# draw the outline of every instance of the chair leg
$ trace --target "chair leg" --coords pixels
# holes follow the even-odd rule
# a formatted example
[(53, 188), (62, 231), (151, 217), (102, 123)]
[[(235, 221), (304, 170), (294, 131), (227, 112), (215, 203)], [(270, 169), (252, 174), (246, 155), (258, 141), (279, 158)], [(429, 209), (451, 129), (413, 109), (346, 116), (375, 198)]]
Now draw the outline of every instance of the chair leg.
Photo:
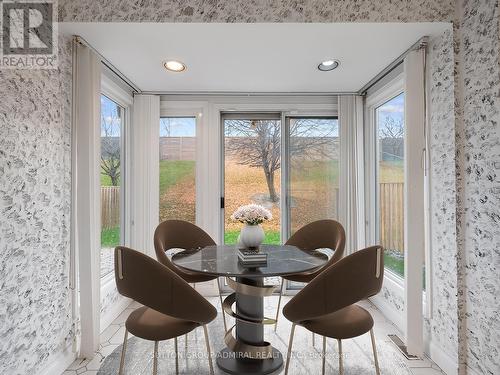
[(185, 336), (185, 350), (187, 353), (188, 345), (188, 333), (186, 333)]
[(377, 375), (380, 375), (380, 371), (377, 353), (375, 339), (373, 329), (370, 330), (370, 331), (372, 346), (374, 358), (374, 360), (376, 372)]
[(210, 346), (208, 333), (207, 326), (205, 325), (203, 326), (205, 338), (207, 350), (208, 359), (209, 363), (210, 373), (212, 375), (214, 374), (212, 359)]
[(285, 368), (285, 375), (289, 374), (288, 373), (289, 365), (292, 351), (292, 347), (294, 335), (296, 324), (292, 324), (292, 327), (290, 335), (288, 350)]
[(342, 345), (342, 341), (340, 340), (338, 340), (338, 344), (339, 358), (339, 374), (342, 375), (343, 375), (343, 362)]
[(153, 367), (153, 375), (157, 375), (158, 371), (158, 341), (155, 341), (154, 344), (154, 350)]
[(285, 280), (283, 277), (282, 279), (280, 291), (278, 304), (277, 309), (276, 316), (275, 320), (276, 320), (274, 331), (275, 330), (276, 333), (278, 321), (280, 310), (281, 301), (282, 297), (283, 289), (285, 281)]
[(322, 375), (325, 375), (326, 359), (326, 336), (323, 336), (323, 346), (322, 363)]
[(125, 360), (125, 356), (127, 344), (128, 331), (129, 330), (125, 329), (124, 339), (122, 349), (120, 364), (119, 371), (119, 375), (122, 375), (123, 373), (124, 364)]
[(313, 331), (312, 334), (312, 346), (315, 347), (315, 335)]
[(179, 370), (178, 359), (179, 361), (178, 348), (178, 342), (177, 337), (174, 338), (175, 356), (175, 361), (176, 375), (178, 374)]
[(217, 283), (219, 291), (219, 295), (221, 306), (223, 318), (224, 327), (224, 331), (227, 332), (227, 326), (225, 313), (223, 308), (222, 307), (223, 302), (222, 295), (222, 289), (220, 283), (220, 278), (217, 278)]

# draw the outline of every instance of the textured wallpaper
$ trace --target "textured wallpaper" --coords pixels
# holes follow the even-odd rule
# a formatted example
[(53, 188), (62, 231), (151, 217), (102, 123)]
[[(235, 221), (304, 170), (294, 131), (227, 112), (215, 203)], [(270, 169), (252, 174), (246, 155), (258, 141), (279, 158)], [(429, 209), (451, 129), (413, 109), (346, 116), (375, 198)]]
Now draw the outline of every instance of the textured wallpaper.
[(131, 22), (290, 22), (412, 22), (435, 21), (452, 21), (454, 12), (454, 0), (445, 0), (402, 1), (396, 0), (311, 0), (307, 1), (287, 0), (194, 0), (172, 1), (136, 0), (112, 0), (107, 2), (86, 0), (81, 1), (59, 0), (60, 19), (69, 22), (122, 22), (126, 21)]
[[(463, 122), (459, 122), (457, 141), (460, 178), (459, 183), (459, 220), (458, 230), (460, 263), (459, 282), (462, 288), (459, 295), (461, 345), (460, 352), (462, 356), (461, 361), (482, 374), (500, 374), (500, 300), (500, 101), (500, 38), (499, 21), (500, 17), (498, 1), (494, 0), (463, 1), (463, 17), (459, 36), (461, 64), (459, 66), (459, 84), (462, 88), (459, 106), (462, 106)], [(468, 340), (462, 340), (465, 335)]]
[[(36, 374), (40, 365), (47, 363), (49, 354), (58, 353), (71, 343), (73, 333), (69, 284), (70, 202), (71, 183), (70, 172), (70, 93), (68, 84), (72, 83), (69, 70), (47, 71), (0, 70), (0, 315), (0, 374)], [(61, 43), (62, 55), (68, 57), (66, 44)], [(67, 60), (63, 66), (69, 67)]]
[[(450, 356), (462, 355), (461, 361), (483, 374), (498, 374), (499, 322), (498, 310), (499, 248), (500, 166), (498, 121), (500, 103), (498, 5), (496, 0), (464, 1), (464, 11), (453, 36), (457, 50), (465, 59), (452, 82), (452, 53), (449, 34), (432, 41), (430, 54), (432, 82), (430, 100), (432, 155), (432, 197), (435, 203), (432, 214), (433, 274), (433, 314), (430, 326), (433, 337)], [(57, 353), (72, 340), (73, 334), (68, 276), (70, 185), (70, 65), (67, 44), (61, 42), (63, 53), (60, 72), (34, 71), (0, 71), (0, 287), (0, 373), (17, 374), (33, 373), (36, 365), (46, 366), (50, 360), (47, 356)], [(302, 1), (244, 0), (188, 0), (176, 2), (147, 0), (75, 1), (61, 0), (59, 6), (61, 21), (264, 22), (377, 22), (453, 21), (455, 1), (337, 0)], [(455, 189), (452, 156), (457, 155), (458, 193)], [(453, 139), (453, 90), (455, 90), (455, 139)]]
[(431, 336), (434, 344), (441, 348), (452, 357), (454, 361), (458, 363), (457, 292), (457, 256), (456, 233), (456, 190), (455, 167), (455, 127), (454, 104), (454, 66), (453, 33), (451, 29), (440, 36), (431, 39), (428, 48), (428, 86), (429, 96), (428, 101), (429, 123), (430, 163), (431, 205), (430, 209), (431, 265), (425, 265), (431, 269), (433, 281), (429, 287), (432, 297), (431, 306), (431, 315), (428, 321)]

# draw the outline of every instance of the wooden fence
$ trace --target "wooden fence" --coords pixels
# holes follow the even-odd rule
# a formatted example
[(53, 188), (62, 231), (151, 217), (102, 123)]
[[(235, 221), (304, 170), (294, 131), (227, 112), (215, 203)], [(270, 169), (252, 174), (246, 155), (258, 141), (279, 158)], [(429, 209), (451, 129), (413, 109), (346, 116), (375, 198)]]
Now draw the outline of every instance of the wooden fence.
[(404, 183), (380, 183), (379, 186), (380, 208), (380, 238), (381, 244), (385, 249), (403, 252), (404, 250), (404, 193)]
[[(382, 246), (386, 249), (404, 252), (404, 213), (403, 209), (404, 195), (404, 183), (379, 183), (380, 205), (380, 241)], [(120, 187), (106, 186), (108, 187), (101, 187), (101, 221), (103, 229), (109, 229), (119, 226), (120, 222)], [(337, 204), (335, 208), (338, 208), (338, 191), (336, 191), (336, 200)]]
[(110, 229), (119, 226), (120, 222), (120, 187), (114, 186), (101, 186), (101, 225), (102, 229)]

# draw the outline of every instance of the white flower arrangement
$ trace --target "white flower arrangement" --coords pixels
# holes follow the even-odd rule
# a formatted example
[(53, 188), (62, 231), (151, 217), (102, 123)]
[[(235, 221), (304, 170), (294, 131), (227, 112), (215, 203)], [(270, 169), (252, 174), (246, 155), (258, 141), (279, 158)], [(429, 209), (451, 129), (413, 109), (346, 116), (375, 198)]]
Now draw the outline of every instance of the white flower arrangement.
[(272, 214), (269, 210), (262, 206), (257, 204), (250, 204), (248, 205), (240, 206), (231, 216), (231, 220), (238, 221), (250, 225), (257, 225), (261, 224), (265, 221), (268, 221), (272, 219)]

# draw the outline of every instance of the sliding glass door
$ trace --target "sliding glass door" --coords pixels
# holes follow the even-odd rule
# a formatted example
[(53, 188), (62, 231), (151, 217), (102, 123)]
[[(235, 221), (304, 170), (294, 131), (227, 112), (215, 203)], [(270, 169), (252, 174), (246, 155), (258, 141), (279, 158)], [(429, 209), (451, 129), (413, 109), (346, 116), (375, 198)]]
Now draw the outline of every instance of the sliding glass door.
[(273, 218), (270, 222), (263, 224), (265, 235), (265, 244), (279, 244), (281, 240), (281, 209), (282, 205), (280, 193), (281, 187), (281, 154), (282, 144), (281, 113), (262, 113), (238, 114), (228, 113), (222, 115), (223, 136), (223, 188), (224, 192), (222, 200), (223, 216), (224, 244), (235, 244), (241, 227), (241, 223), (236, 223), (231, 220), (231, 215), (239, 206), (254, 203), (264, 206), (272, 212)]
[(306, 117), (291, 117), (287, 119), (288, 151), (288, 206), (288, 234), (292, 234), (305, 225), (311, 222), (322, 219), (338, 219), (339, 179), (339, 155), (340, 149), (338, 120), (334, 118)]
[[(273, 220), (263, 225), (266, 236), (265, 243), (274, 244), (285, 242), (288, 237), (304, 225), (317, 220), (338, 218), (339, 177), (339, 127), (337, 117), (288, 117), (280, 113), (227, 113), (222, 115), (223, 135), (223, 190), (224, 240), (227, 245), (236, 243), (241, 225), (230, 220), (231, 214), (241, 205), (252, 203), (261, 204), (273, 212)], [(285, 128), (282, 128), (282, 118), (285, 118)]]

